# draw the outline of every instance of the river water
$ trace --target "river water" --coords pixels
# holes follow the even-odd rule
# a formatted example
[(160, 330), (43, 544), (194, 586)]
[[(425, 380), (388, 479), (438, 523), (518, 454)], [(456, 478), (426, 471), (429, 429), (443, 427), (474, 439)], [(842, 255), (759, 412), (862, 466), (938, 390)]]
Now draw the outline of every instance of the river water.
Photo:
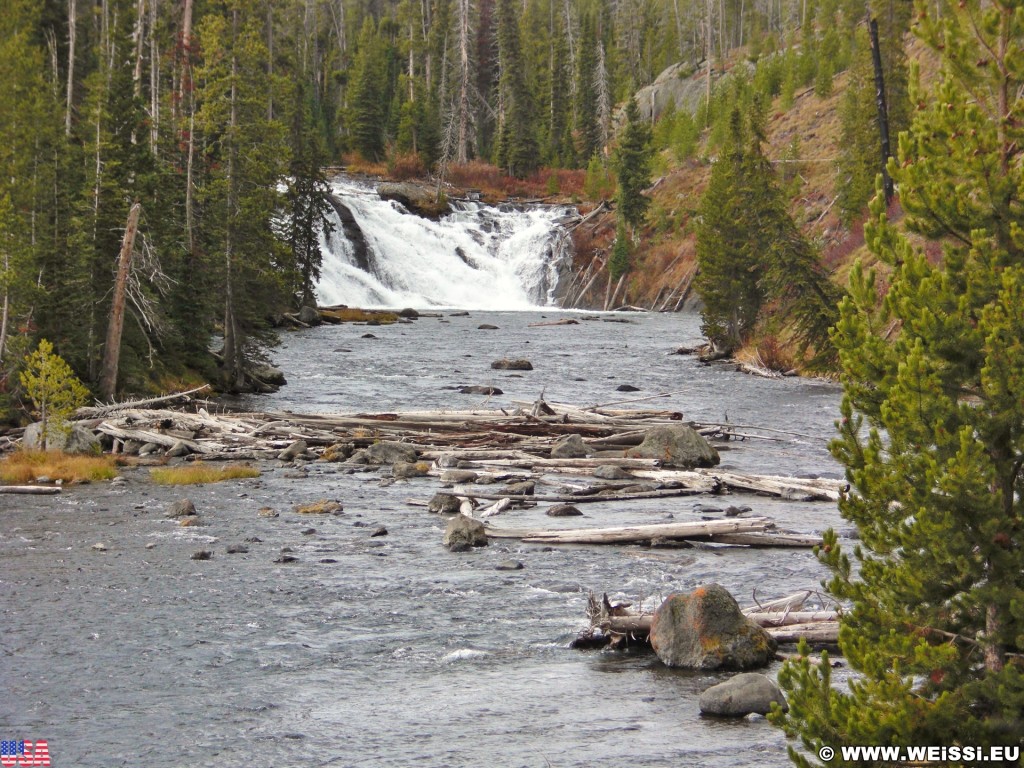
[[(428, 499), (438, 488), (434, 477), (381, 486), (375, 473), (345, 475), (334, 465), (310, 465), (308, 477), (268, 462), (261, 478), (177, 491), (151, 485), (143, 468), (128, 470), (124, 488), (100, 484), (68, 489), (60, 497), (0, 497), (0, 738), (48, 740), (54, 766), (383, 766), (589, 766), (599, 762), (643, 766), (786, 766), (785, 737), (768, 723), (701, 718), (698, 693), (729, 675), (667, 669), (650, 653), (570, 650), (567, 645), (584, 626), (587, 590), (654, 604), (666, 594), (716, 580), (744, 603), (817, 586), (825, 573), (809, 552), (704, 548), (679, 551), (633, 547), (544, 547), (503, 540), (468, 554), (451, 554), (441, 546), (442, 520), (405, 501)], [(392, 327), (330, 326), (289, 334), (273, 356), (291, 383), (277, 394), (249, 401), (253, 407), (310, 412), (499, 407), (538, 397), (587, 406), (664, 392), (677, 393), (648, 405), (681, 411), (686, 419), (778, 428), (780, 441), (737, 441), (723, 455), (723, 465), (752, 471), (839, 476), (826, 448), (840, 396), (834, 385), (796, 379), (766, 380), (668, 353), (699, 340), (699, 319), (693, 315), (607, 315), (556, 328), (529, 325), (570, 315), (554, 311), (431, 317)], [(689, 497), (586, 507), (581, 526), (699, 519), (704, 505), (748, 504), (786, 528), (808, 532), (842, 524), (833, 504), (797, 503), (740, 495), (698, 501)], [(206, 526), (182, 529), (164, 515), (170, 500), (191, 496)], [(341, 516), (311, 519), (290, 513), (291, 504), (332, 497), (346, 506)], [(497, 520), (512, 527), (552, 522), (539, 506)], [(518, 375), (489, 369), (498, 357), (527, 357), (536, 369)], [(465, 384), (498, 385), (506, 394), (489, 398), (456, 394), (451, 387)], [(255, 537), (244, 554), (226, 554), (226, 547)], [(494, 570), (510, 558), (524, 564), (518, 572)], [(209, 562), (189, 559), (200, 548), (214, 552)], [(642, 388), (631, 395), (615, 391), (624, 382)], [(281, 512), (279, 517), (257, 516), (267, 505)], [(286, 547), (296, 562), (275, 563)], [(389, 535), (370, 537), (380, 525)]]

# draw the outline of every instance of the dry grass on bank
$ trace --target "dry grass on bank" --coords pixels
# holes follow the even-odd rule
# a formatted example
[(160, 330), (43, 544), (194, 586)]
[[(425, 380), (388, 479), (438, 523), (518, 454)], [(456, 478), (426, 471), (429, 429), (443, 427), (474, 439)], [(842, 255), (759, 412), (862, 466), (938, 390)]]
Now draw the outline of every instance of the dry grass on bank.
[(55, 451), (16, 451), (0, 460), (0, 482), (7, 484), (26, 484), (34, 482), (38, 477), (48, 477), (51, 481), (60, 480), (65, 484), (83, 483), (113, 479), (117, 474), (114, 457), (108, 456), (71, 455)]
[(211, 483), (235, 479), (255, 478), (260, 476), (260, 472), (257, 468), (245, 465), (229, 465), (221, 467), (216, 467), (200, 462), (196, 462), (185, 466), (156, 468), (150, 471), (151, 480), (158, 485), (190, 485)]

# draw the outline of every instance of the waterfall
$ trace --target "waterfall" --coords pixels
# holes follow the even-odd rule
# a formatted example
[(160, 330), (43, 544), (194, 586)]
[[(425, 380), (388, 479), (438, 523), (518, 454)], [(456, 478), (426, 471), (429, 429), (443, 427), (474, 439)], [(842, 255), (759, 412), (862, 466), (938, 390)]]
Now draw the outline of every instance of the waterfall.
[(341, 304), (362, 307), (445, 307), (467, 309), (511, 310), (554, 305), (557, 299), (560, 274), (571, 268), (571, 240), (562, 223), (576, 212), (568, 206), (510, 205), (492, 206), (474, 202), (453, 201), (452, 212), (435, 221), (408, 212), (399, 202), (382, 200), (371, 186), (342, 178), (331, 183), (335, 198), (334, 232), (320, 240), (323, 260), (316, 292), (321, 306)]

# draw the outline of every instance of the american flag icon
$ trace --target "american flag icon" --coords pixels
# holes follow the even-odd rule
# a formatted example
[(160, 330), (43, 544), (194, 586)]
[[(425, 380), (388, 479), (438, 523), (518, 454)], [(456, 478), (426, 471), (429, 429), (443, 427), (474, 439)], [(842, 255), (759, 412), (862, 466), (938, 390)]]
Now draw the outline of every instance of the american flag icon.
[(47, 740), (28, 741), (24, 740), (5, 740), (0, 743), (0, 764), (5, 768), (24, 768), (35, 766), (51, 767), (51, 763), (48, 748)]

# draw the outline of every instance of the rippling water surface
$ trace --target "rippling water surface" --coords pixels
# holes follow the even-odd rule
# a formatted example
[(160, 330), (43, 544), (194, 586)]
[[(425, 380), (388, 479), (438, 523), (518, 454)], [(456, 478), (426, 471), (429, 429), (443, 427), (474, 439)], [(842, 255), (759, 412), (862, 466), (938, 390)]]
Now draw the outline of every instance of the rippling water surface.
[[(786, 766), (785, 739), (769, 723), (703, 719), (696, 708), (700, 691), (728, 675), (667, 670), (651, 654), (571, 651), (566, 645), (584, 625), (587, 590), (652, 603), (670, 592), (717, 580), (742, 602), (817, 586), (823, 573), (809, 552), (726, 549), (663, 550), (632, 547), (543, 547), (502, 540), (471, 554), (450, 554), (441, 547), (442, 520), (405, 501), (429, 498), (437, 489), (436, 478), (422, 478), (381, 488), (377, 474), (343, 475), (332, 465), (312, 465), (305, 480), (287, 468), (268, 464), (261, 478), (188, 490), (207, 525), (182, 529), (163, 516), (168, 503), (186, 493), (149, 485), (143, 469), (129, 470), (127, 487), (84, 486), (50, 498), (0, 496), (0, 688), (0, 737), (48, 740), (55, 766), (464, 766), (590, 766), (600, 762), (644, 766)], [(629, 323), (583, 320), (575, 326), (528, 327), (562, 313), (476, 313), (384, 327), (332, 326), (289, 334), (274, 356), (291, 383), (278, 394), (249, 401), (254, 408), (314, 412), (499, 407), (537, 398), (588, 406), (672, 391), (672, 397), (635, 404), (679, 410), (688, 419), (777, 427), (780, 440), (735, 442), (722, 464), (752, 471), (839, 475), (825, 448), (839, 404), (835, 386), (793, 379), (764, 380), (668, 353), (699, 340), (699, 319), (690, 315), (618, 316)], [(584, 525), (699, 519), (696, 499), (682, 498), (585, 507)], [(795, 531), (813, 531), (841, 523), (833, 506), (738, 496), (702, 504), (746, 503)], [(291, 504), (326, 497), (344, 502), (343, 516), (310, 519), (290, 513)], [(536, 370), (516, 375), (489, 369), (498, 357), (527, 357)], [(518, 526), (550, 523), (539, 509), (511, 512), (499, 523)], [(452, 391), (459, 384), (498, 385), (506, 394), (489, 400)], [(225, 547), (255, 537), (247, 554), (227, 555)], [(494, 566), (507, 559), (523, 562), (523, 571), (497, 571)], [(189, 559), (198, 548), (215, 552), (207, 563)], [(298, 562), (274, 564), (286, 546)], [(276, 519), (256, 515), (266, 505), (282, 512)], [(626, 395), (615, 390), (624, 382), (642, 389)], [(382, 524), (388, 536), (370, 536)]]

